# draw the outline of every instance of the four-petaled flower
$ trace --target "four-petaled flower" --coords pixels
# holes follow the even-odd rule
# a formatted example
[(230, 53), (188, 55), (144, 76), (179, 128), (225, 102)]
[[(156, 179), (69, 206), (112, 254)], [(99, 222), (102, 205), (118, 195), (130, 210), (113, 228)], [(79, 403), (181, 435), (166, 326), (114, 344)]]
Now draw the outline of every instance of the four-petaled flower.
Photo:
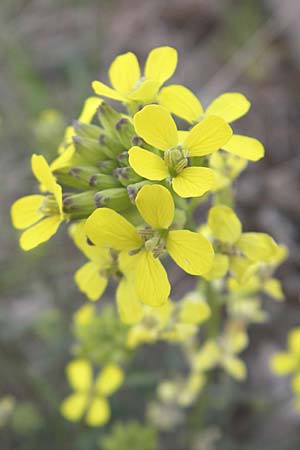
[(12, 206), (11, 212), (12, 222), (15, 228), (20, 229), (27, 229), (21, 234), (20, 241), (20, 245), (23, 250), (30, 250), (51, 238), (56, 232), (60, 224), (64, 219), (62, 200), (62, 188), (57, 182), (51, 171), (49, 166), (44, 157), (40, 155), (33, 154), (31, 160), (32, 171), (36, 178), (41, 184), (41, 188), (52, 195), (31, 195), (23, 197), (17, 200)]
[(213, 248), (209, 241), (198, 233), (185, 230), (174, 230), (170, 229), (174, 219), (175, 207), (171, 193), (168, 189), (160, 185), (145, 185), (138, 193), (136, 200), (136, 206), (140, 214), (148, 226), (141, 229), (137, 229), (117, 212), (107, 208), (100, 208), (93, 212), (86, 222), (86, 233), (88, 237), (96, 246), (114, 249), (123, 252), (122, 257), (127, 260), (132, 272), (136, 291), (139, 299), (150, 306), (158, 306), (167, 301), (170, 291), (170, 286), (166, 272), (159, 259), (166, 251), (176, 263), (186, 272), (193, 275), (200, 275), (207, 272), (212, 265), (214, 256)]
[(137, 134), (143, 138), (146, 142), (164, 153), (164, 158), (153, 152), (134, 146), (129, 151), (129, 163), (136, 173), (147, 179), (160, 181), (171, 178), (174, 191), (181, 197), (197, 197), (212, 189), (214, 185), (214, 173), (212, 169), (205, 167), (188, 167), (190, 157), (203, 156), (208, 155), (216, 151), (229, 140), (232, 134), (231, 128), (223, 119), (213, 116), (208, 117), (192, 128), (190, 132), (179, 132), (173, 119), (166, 109), (158, 105), (148, 105), (134, 115), (134, 124)]

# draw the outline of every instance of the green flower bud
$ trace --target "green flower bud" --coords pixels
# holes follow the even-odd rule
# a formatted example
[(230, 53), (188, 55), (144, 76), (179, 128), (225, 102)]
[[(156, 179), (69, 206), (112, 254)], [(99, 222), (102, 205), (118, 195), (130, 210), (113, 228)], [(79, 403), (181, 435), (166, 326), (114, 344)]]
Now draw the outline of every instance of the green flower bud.
[(131, 184), (127, 186), (127, 190), (130, 200), (134, 203), (137, 194), (142, 187), (149, 184), (153, 184), (154, 183), (148, 180), (144, 180), (136, 183)]
[(94, 199), (96, 208), (103, 207), (107, 207), (115, 210), (116, 211), (120, 212), (127, 209), (132, 206), (126, 188), (114, 188), (112, 189), (108, 189), (98, 192), (94, 195)]
[(143, 179), (142, 178), (134, 172), (134, 170), (130, 167), (123, 167), (121, 168), (116, 168), (113, 172), (113, 173), (117, 178), (119, 181), (123, 186), (127, 186), (131, 184), (139, 181)]
[(132, 137), (135, 133), (135, 131), (132, 123), (126, 117), (122, 117), (116, 124), (115, 127), (118, 133), (118, 135), (119, 139), (123, 146), (127, 149), (131, 147), (131, 141)]
[(79, 121), (73, 121), (73, 126), (76, 132), (76, 135), (80, 137), (84, 137), (98, 140), (98, 139), (100, 135), (104, 131), (101, 127), (91, 124), (84, 123)]
[(59, 183), (71, 187), (78, 189), (89, 189), (89, 180), (91, 176), (97, 172), (97, 168), (93, 167), (82, 167), (78, 167), (66, 168), (59, 169), (53, 172)]
[(117, 156), (117, 160), (119, 164), (120, 165), (124, 167), (128, 166), (129, 165), (128, 158), (128, 152), (126, 151), (123, 152), (118, 154)]
[(107, 159), (107, 156), (103, 150), (101, 146), (97, 140), (93, 139), (80, 137), (78, 136), (74, 136), (73, 141), (76, 151), (81, 157), (85, 161), (90, 164), (96, 164), (100, 161)]
[(111, 174), (113, 170), (117, 167), (117, 162), (112, 160), (107, 160), (105, 161), (100, 161), (98, 165), (100, 169), (101, 173), (106, 174)]
[(93, 191), (89, 191), (76, 194), (63, 194), (63, 209), (66, 214), (68, 214), (71, 219), (79, 219), (87, 217), (95, 210), (96, 206), (95, 207), (94, 195), (95, 195)]
[(99, 173), (98, 174), (94, 174), (90, 176), (89, 181), (89, 187), (92, 189), (96, 190), (100, 190), (112, 188), (121, 186), (120, 185), (120, 184), (116, 178), (110, 175)]
[(118, 133), (115, 127), (116, 123), (122, 118), (122, 115), (113, 108), (107, 103), (103, 101), (99, 107), (97, 112), (98, 118), (101, 124), (107, 133), (109, 135), (118, 138)]
[(107, 156), (107, 158), (111, 159), (115, 159), (118, 154), (124, 150), (123, 146), (120, 143), (120, 142), (113, 139), (109, 136), (104, 133), (102, 133), (99, 137), (99, 143), (103, 151)]

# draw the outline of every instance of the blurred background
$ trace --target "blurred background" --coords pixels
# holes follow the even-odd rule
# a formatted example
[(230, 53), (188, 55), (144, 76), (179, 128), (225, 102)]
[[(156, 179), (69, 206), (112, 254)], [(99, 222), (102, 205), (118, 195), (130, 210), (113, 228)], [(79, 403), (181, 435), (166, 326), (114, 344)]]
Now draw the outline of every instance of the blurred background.
[[(98, 444), (102, 431), (69, 424), (58, 413), (59, 404), (68, 391), (63, 367), (70, 358), (72, 342), (71, 315), (84, 301), (73, 282), (73, 273), (84, 260), (68, 239), (64, 229), (50, 242), (27, 254), (19, 250), (16, 231), (11, 228), (9, 210), (12, 202), (20, 196), (30, 194), (35, 187), (29, 164), (31, 152), (44, 153), (49, 161), (54, 157), (65, 126), (78, 116), (84, 98), (92, 93), (90, 83), (97, 78), (106, 81), (108, 65), (118, 53), (133, 50), (143, 62), (149, 50), (160, 45), (174, 45), (179, 51), (179, 66), (173, 81), (182, 82), (199, 94), (204, 105), (223, 91), (242, 91), (252, 102), (250, 113), (235, 125), (236, 129), (260, 139), (266, 147), (265, 160), (250, 165), (239, 181), (237, 192), (237, 206), (246, 230), (265, 231), (289, 247), (290, 257), (278, 271), (286, 296), (286, 304), (266, 302), (271, 319), (265, 324), (253, 326), (250, 331), (251, 344), (244, 354), (249, 370), (249, 380), (235, 388), (230, 385), (223, 400), (205, 424), (219, 439), (215, 447), (209, 447), (197, 426), (197, 411), (193, 412), (191, 430), (200, 438), (188, 447), (173, 431), (164, 442), (163, 450), (208, 450), (214, 448), (225, 450), (300, 450), (300, 412), (294, 410), (287, 380), (275, 378), (268, 369), (269, 355), (284, 347), (287, 330), (300, 323), (299, 293), (300, 289), (300, 229), (299, 225), (300, 167), (299, 143), (300, 139), (300, 0), (147, 0), (1, 0), (0, 5), (0, 200), (0, 247), (0, 450), (89, 450), (102, 447)], [(117, 419), (137, 418), (143, 414), (142, 408), (133, 407), (131, 403), (142, 404), (143, 389), (128, 389), (113, 410)], [(178, 283), (178, 295), (182, 294), (184, 284)]]

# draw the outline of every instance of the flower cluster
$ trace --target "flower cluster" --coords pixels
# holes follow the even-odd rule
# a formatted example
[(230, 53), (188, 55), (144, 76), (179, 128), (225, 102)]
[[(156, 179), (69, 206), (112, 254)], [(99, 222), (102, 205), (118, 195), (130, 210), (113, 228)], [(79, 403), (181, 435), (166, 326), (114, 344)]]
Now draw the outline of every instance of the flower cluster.
[[(151, 343), (161, 339), (183, 345), (191, 371), (190, 378), (178, 381), (182, 395), (181, 405), (188, 405), (206, 382), (208, 372), (220, 366), (237, 379), (245, 378), (247, 368), (237, 355), (247, 346), (247, 324), (266, 320), (258, 294), (263, 292), (278, 300), (284, 299), (280, 283), (272, 274), (286, 256), (286, 249), (264, 233), (242, 231), (242, 225), (234, 209), (234, 194), (232, 184), (249, 161), (257, 161), (264, 156), (264, 147), (256, 138), (234, 133), (230, 124), (249, 112), (250, 102), (242, 93), (231, 92), (222, 94), (204, 108), (198, 98), (183, 85), (164, 85), (172, 76), (177, 66), (177, 52), (173, 47), (159, 47), (150, 52), (142, 75), (136, 56), (130, 52), (118, 56), (108, 69), (111, 87), (99, 81), (92, 82), (95, 95), (86, 99), (80, 116), (66, 130), (54, 160), (49, 165), (42, 155), (33, 155), (31, 161), (32, 171), (38, 182), (39, 193), (18, 199), (11, 207), (12, 225), (21, 230), (20, 245), (23, 250), (31, 250), (51, 238), (62, 222), (66, 223), (70, 237), (88, 261), (75, 272), (75, 281), (80, 291), (92, 302), (100, 299), (111, 279), (115, 284), (116, 305), (121, 323), (110, 317), (100, 326), (95, 317), (94, 305), (90, 304), (77, 313), (75, 331), (90, 349), (77, 351), (77, 358), (67, 368), (68, 379), (75, 392), (63, 402), (62, 413), (72, 421), (84, 417), (91, 426), (107, 422), (110, 414), (106, 397), (114, 392), (122, 382), (123, 373), (118, 364), (123, 362), (117, 347), (124, 354), (145, 343)], [(183, 271), (194, 277), (197, 287), (178, 302), (171, 302), (171, 285), (167, 271), (171, 270), (171, 259)], [(116, 330), (107, 334), (99, 332), (99, 340), (104, 342), (105, 356), (90, 344), (90, 330), (96, 328)], [(116, 360), (109, 360), (110, 350), (107, 336), (113, 336), (113, 347), (117, 355)], [(163, 398), (172, 398), (168, 382), (161, 390)], [(91, 362), (102, 367), (99, 374), (93, 379)], [(203, 322), (206, 331), (198, 343), (198, 330)], [(104, 98), (120, 102), (120, 108), (114, 109)], [(208, 215), (198, 206), (205, 202), (209, 204)], [(178, 126), (184, 122), (183, 130)]]

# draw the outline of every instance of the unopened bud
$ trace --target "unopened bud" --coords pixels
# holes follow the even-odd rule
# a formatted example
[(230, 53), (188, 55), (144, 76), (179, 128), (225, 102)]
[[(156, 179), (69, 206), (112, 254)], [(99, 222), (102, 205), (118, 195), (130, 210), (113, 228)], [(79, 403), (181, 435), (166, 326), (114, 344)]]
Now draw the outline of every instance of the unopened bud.
[(94, 196), (94, 200), (96, 208), (103, 207), (107, 207), (115, 210), (116, 211), (120, 212), (127, 209), (132, 206), (126, 189), (124, 188), (114, 188), (112, 189), (108, 189), (98, 192)]
[(89, 186), (91, 189), (98, 190), (108, 189), (121, 186), (120, 185), (120, 184), (116, 178), (110, 175), (99, 173), (98, 174), (94, 174), (90, 176), (89, 181)]
[(115, 127), (118, 133), (118, 138), (119, 136), (120, 141), (125, 148), (128, 149), (131, 147), (131, 140), (135, 132), (133, 125), (130, 121), (130, 120), (125, 117), (123, 117), (116, 123)]
[(72, 138), (76, 151), (80, 156), (83, 160), (90, 164), (96, 164), (100, 161), (108, 159), (106, 155), (98, 141), (94, 139), (76, 136)]
[(80, 137), (85, 137), (98, 140), (99, 136), (103, 130), (102, 128), (93, 124), (88, 124), (83, 122), (77, 121), (73, 121), (73, 126), (76, 132), (76, 135)]
[(94, 192), (89, 191), (77, 194), (63, 194), (63, 211), (68, 214), (71, 219), (79, 219), (87, 217), (93, 212), (95, 208), (94, 197)]
[(59, 169), (53, 172), (59, 183), (71, 187), (78, 189), (89, 189), (89, 180), (90, 176), (94, 174), (98, 170), (93, 167), (73, 167), (71, 168), (65, 168)]
[(100, 169), (101, 173), (107, 174), (111, 174), (113, 171), (117, 166), (117, 162), (112, 160), (107, 160), (105, 161), (100, 161), (98, 165)]
[(117, 156), (117, 160), (120, 165), (125, 167), (129, 165), (128, 159), (128, 155), (129, 156), (127, 151), (125, 151), (123, 152), (118, 154)]
[(123, 151), (123, 149), (122, 144), (118, 141), (112, 138), (112, 137), (102, 133), (103, 134), (100, 134), (98, 142), (101, 147), (103, 151), (109, 159), (114, 159), (119, 153)]
[(127, 186), (127, 190), (130, 200), (134, 203), (136, 197), (139, 191), (142, 187), (146, 185), (153, 184), (151, 181), (146, 180), (131, 184)]
[(131, 184), (139, 181), (143, 179), (142, 178), (134, 172), (134, 170), (130, 167), (124, 167), (120, 168), (116, 168), (113, 173), (117, 178), (119, 181), (123, 186), (127, 186)]
[(121, 114), (118, 112), (107, 103), (103, 101), (99, 107), (97, 111), (98, 117), (101, 124), (105, 130), (110, 136), (115, 136), (117, 139), (118, 135), (118, 134), (115, 127), (116, 123), (122, 118)]

